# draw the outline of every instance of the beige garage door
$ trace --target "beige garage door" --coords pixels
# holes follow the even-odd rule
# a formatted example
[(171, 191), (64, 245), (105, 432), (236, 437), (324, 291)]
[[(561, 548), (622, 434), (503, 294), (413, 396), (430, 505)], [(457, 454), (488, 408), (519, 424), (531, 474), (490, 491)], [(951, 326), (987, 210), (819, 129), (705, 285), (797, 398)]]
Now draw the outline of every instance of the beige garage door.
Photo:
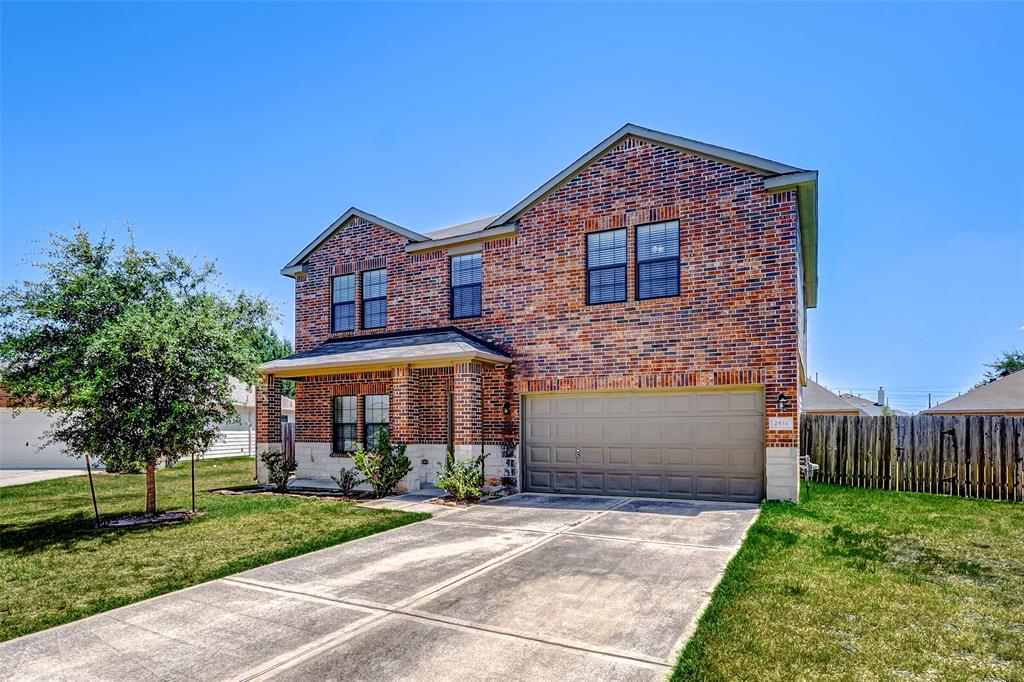
[(524, 407), (524, 460), (526, 489), (530, 491), (749, 501), (760, 501), (764, 495), (764, 424), (762, 391), (742, 392), (666, 392), (527, 396)]

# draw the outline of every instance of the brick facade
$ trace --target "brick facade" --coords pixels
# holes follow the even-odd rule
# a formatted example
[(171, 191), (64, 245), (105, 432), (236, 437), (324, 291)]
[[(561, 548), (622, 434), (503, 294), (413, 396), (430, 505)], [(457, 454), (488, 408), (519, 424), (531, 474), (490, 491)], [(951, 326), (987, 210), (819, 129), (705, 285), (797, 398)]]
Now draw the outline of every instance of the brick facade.
[[(307, 257), (304, 272), (296, 277), (296, 351), (306, 351), (328, 340), (375, 333), (455, 326), (501, 347), (515, 362), (506, 368), (453, 367), (412, 370), (397, 388), (390, 372), (368, 379), (361, 375), (317, 377), (297, 382), (297, 440), (330, 441), (329, 395), (342, 390), (363, 393), (367, 381), (393, 392), (393, 413), (396, 394), (413, 406), (400, 431), (425, 443), (446, 443), (447, 391), (454, 391), (455, 415), (474, 416), (471, 424), (455, 419), (455, 443), (518, 444), (519, 398), (525, 392), (749, 385), (764, 386), (767, 417), (792, 417), (794, 431), (765, 431), (766, 448), (797, 447), (800, 323), (803, 311), (798, 309), (798, 209), (795, 191), (769, 193), (757, 172), (629, 136), (520, 215), (516, 236), (482, 243), (482, 316), (452, 321), (449, 316), (449, 254), (444, 250), (407, 255), (404, 237), (359, 218), (351, 219)], [(680, 226), (680, 294), (674, 298), (636, 300), (635, 225), (678, 219)], [(356, 303), (356, 332), (330, 333), (330, 276), (380, 267), (388, 268), (388, 323), (385, 329), (361, 330), (361, 311)], [(627, 227), (627, 301), (598, 305), (586, 305), (586, 233)], [(788, 398), (785, 411), (776, 406), (780, 393)]]

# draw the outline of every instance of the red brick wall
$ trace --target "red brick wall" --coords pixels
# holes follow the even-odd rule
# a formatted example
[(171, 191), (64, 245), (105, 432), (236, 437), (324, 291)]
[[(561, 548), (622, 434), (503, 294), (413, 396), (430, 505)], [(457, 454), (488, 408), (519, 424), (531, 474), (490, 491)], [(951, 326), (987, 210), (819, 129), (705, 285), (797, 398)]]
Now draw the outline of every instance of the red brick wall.
[[(404, 253), (405, 238), (360, 220), (352, 220), (310, 257), (308, 275), (296, 281), (296, 346), (301, 352), (329, 338), (329, 275), (387, 265), (389, 272), (389, 327), (360, 334), (454, 325), (503, 346), (513, 357), (509, 428), (516, 428), (519, 392), (553, 386), (558, 390), (764, 383), (768, 416), (775, 416), (777, 394), (786, 393), (790, 404), (783, 416), (797, 417), (798, 354), (796, 220), (796, 199), (793, 193), (766, 194), (760, 175), (728, 164), (629, 138), (521, 215), (517, 238), (486, 243), (483, 248), (483, 314), (480, 319), (449, 320), (448, 259), (444, 251), (415, 257)], [(680, 297), (635, 301), (635, 225), (670, 219), (680, 220)], [(627, 302), (586, 306), (585, 233), (622, 226), (628, 227)], [(766, 432), (768, 445), (796, 445), (796, 432)]]

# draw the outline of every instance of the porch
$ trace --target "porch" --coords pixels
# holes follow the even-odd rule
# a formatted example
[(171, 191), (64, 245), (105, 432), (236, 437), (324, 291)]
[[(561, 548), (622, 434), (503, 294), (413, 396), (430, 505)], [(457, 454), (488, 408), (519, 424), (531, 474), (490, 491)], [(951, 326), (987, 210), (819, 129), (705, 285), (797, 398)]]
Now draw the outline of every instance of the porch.
[[(433, 484), (448, 451), (460, 458), (486, 454), (485, 474), (518, 487), (515, 401), (508, 372), (511, 359), (501, 349), (453, 327), (423, 332), (390, 334), (326, 342), (313, 349), (262, 365), (264, 380), (257, 395), (257, 449), (259, 453), (283, 448), (279, 411), (281, 380), (295, 381), (295, 416), (294, 447), (298, 478), (327, 482), (343, 468), (353, 467), (351, 455), (357, 445), (373, 445), (379, 428), (388, 428), (394, 442), (405, 444), (413, 469), (403, 483), (410, 492)], [(262, 466), (258, 467), (261, 482), (266, 478)]]

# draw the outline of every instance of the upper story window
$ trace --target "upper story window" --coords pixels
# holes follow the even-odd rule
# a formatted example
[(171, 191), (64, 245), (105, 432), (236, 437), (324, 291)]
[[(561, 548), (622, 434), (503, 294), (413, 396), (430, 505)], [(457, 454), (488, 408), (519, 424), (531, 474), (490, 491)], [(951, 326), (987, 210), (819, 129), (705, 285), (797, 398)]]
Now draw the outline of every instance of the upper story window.
[(481, 253), (467, 254), (451, 257), (451, 317), (455, 319), (477, 317), (481, 316)]
[(387, 269), (381, 269), (362, 272), (362, 325), (364, 329), (378, 328), (387, 326)]
[(331, 279), (331, 332), (338, 332), (351, 331), (355, 329), (355, 275), (336, 276)]
[(390, 400), (389, 395), (365, 395), (364, 400), (364, 423), (366, 448), (374, 448), (378, 443), (379, 429), (389, 427), (389, 408)]
[(338, 453), (349, 453), (355, 450), (357, 443), (357, 433), (356, 396), (337, 396), (333, 398), (333, 452)]
[(596, 304), (625, 301), (627, 297), (626, 286), (626, 262), (627, 258), (626, 229), (618, 229), (586, 234), (587, 270), (587, 304)]
[(637, 299), (649, 299), (679, 295), (679, 221), (664, 222), (637, 226), (636, 231), (636, 295)]

